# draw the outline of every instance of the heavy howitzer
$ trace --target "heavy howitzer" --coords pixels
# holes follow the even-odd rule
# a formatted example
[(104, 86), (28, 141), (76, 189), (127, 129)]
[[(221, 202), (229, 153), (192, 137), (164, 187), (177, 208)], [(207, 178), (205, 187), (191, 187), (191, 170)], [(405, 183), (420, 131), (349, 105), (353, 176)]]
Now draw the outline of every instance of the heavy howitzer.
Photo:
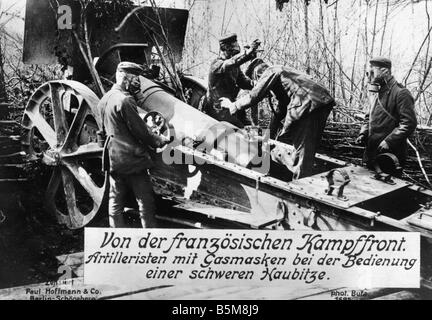
[[(226, 209), (217, 211), (207, 207), (191, 211), (202, 213), (204, 220), (211, 217), (233, 222), (235, 225), (261, 228), (276, 224), (284, 219), (292, 229), (310, 228), (319, 230), (392, 229), (419, 231), (429, 237), (429, 205), (432, 201), (432, 192), (395, 178), (391, 184), (375, 179), (372, 171), (320, 155), (316, 156), (315, 175), (296, 181), (290, 181), (289, 171), (282, 165), (281, 157), (292, 151), (291, 146), (276, 142), (271, 143), (277, 147), (272, 150), (261, 150), (239, 130), (227, 124), (218, 122), (176, 98), (148, 79), (143, 79), (143, 88), (139, 99), (143, 115), (151, 111), (159, 111), (172, 126), (176, 143), (162, 153), (156, 154), (156, 167), (151, 171), (156, 191), (163, 196), (176, 199), (181, 203), (189, 201)], [(47, 191), (49, 208), (60, 217), (60, 221), (73, 228), (83, 227), (94, 217), (101, 205), (106, 184), (98, 172), (102, 149), (98, 146), (96, 133), (100, 126), (100, 117), (96, 107), (98, 99), (92, 91), (80, 83), (72, 81), (53, 81), (42, 86), (32, 96), (26, 108), (23, 125), (27, 130), (25, 142), (29, 154), (39, 155), (44, 163), (54, 167), (54, 173)], [(88, 212), (80, 209), (74, 186), (78, 182), (93, 201), (93, 208)], [(67, 210), (63, 212), (56, 204), (55, 197), (59, 191), (64, 191)], [(185, 137), (206, 142), (207, 148), (200, 149), (183, 143)], [(263, 162), (269, 160), (269, 167), (254, 168), (251, 164), (261, 151)], [(52, 119), (44, 118), (49, 105), (52, 109)], [(334, 179), (338, 172), (342, 178)]]
[[(283, 226), (292, 230), (396, 230), (420, 232), (427, 244), (432, 235), (432, 192), (408, 182), (395, 178), (390, 182), (374, 179), (375, 174), (367, 169), (321, 155), (316, 156), (313, 175), (297, 181), (291, 181), (291, 174), (283, 164), (285, 156), (292, 152), (291, 146), (274, 141), (260, 144), (242, 131), (230, 125), (216, 121), (195, 108), (206, 89), (204, 81), (191, 77), (182, 77), (183, 85), (190, 92), (188, 104), (179, 100), (169, 86), (147, 79), (142, 79), (143, 86), (139, 98), (143, 118), (147, 112), (159, 111), (171, 126), (175, 142), (162, 152), (155, 154), (155, 167), (151, 172), (156, 194), (175, 202), (176, 210), (159, 213), (158, 218), (194, 227), (270, 228)], [(41, 159), (43, 163), (54, 168), (46, 193), (46, 203), (49, 211), (56, 215), (59, 221), (71, 228), (80, 228), (90, 223), (103, 205), (107, 184), (106, 176), (101, 173), (102, 148), (97, 144), (97, 132), (101, 127), (100, 115), (96, 107), (99, 99), (89, 87), (77, 81), (52, 81), (41, 86), (31, 97), (26, 107), (23, 124), (26, 130), (23, 144), (29, 156)], [(99, 72), (107, 74), (115, 67), (109, 60), (98, 62)], [(126, 49), (122, 54), (127, 59)]]

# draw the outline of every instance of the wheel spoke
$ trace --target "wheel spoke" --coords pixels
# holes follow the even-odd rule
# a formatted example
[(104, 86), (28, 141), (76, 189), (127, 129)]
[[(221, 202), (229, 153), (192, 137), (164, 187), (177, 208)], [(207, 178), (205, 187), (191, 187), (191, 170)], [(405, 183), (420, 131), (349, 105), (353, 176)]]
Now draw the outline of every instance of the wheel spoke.
[(68, 151), (76, 147), (78, 138), (80, 133), (80, 131), (84, 124), (86, 116), (89, 114), (88, 106), (84, 103), (81, 103), (81, 104), (75, 116), (69, 131), (67, 135), (63, 149)]
[[(95, 130), (101, 127), (100, 114), (96, 111), (99, 99), (89, 88), (82, 84), (74, 81), (51, 81), (39, 87), (29, 100), (26, 106), (25, 116), (23, 120), (23, 127), (27, 129), (25, 138), (28, 145), (28, 152), (38, 157), (42, 154), (46, 164), (55, 167), (47, 188), (45, 205), (49, 211), (56, 215), (59, 222), (71, 229), (81, 228), (88, 224), (97, 214), (106, 195), (107, 175), (104, 176), (103, 186), (99, 187), (96, 182), (103, 178), (97, 173), (93, 176), (83, 163), (87, 160), (95, 164), (102, 155), (103, 150), (95, 141)], [(37, 145), (38, 139), (42, 140), (43, 145)]]
[(25, 113), (40, 133), (51, 148), (55, 148), (57, 145), (57, 141), (56, 134), (53, 129), (38, 111), (36, 112), (32, 112), (34, 111), (27, 110)]
[(46, 192), (46, 207), (52, 214), (56, 216), (58, 221), (63, 224), (69, 225), (70, 221), (69, 217), (61, 213), (57, 208), (55, 201), (55, 197), (60, 186), (62, 178), (61, 174), (61, 170), (59, 168), (55, 168), (51, 176)]
[(93, 200), (95, 205), (99, 206), (102, 201), (104, 190), (96, 185), (91, 177), (85, 169), (77, 164), (76, 161), (64, 161), (65, 166), (66, 166), (75, 178), (87, 192)]
[(74, 178), (72, 174), (66, 168), (62, 168), (61, 171), (64, 191), (67, 208), (72, 228), (73, 227), (79, 227), (83, 225), (84, 217), (79, 211), (77, 207), (76, 198), (75, 188), (74, 183)]
[(63, 154), (62, 157), (64, 159), (80, 158), (89, 157), (101, 157), (103, 150), (97, 143), (91, 143), (84, 145), (80, 146), (77, 150), (71, 153)]
[(61, 86), (55, 85), (52, 83), (49, 85), (53, 111), (55, 131), (57, 136), (57, 141), (58, 145), (63, 144), (66, 138), (68, 131), (68, 126), (67, 122), (63, 103), (62, 98), (60, 94)]

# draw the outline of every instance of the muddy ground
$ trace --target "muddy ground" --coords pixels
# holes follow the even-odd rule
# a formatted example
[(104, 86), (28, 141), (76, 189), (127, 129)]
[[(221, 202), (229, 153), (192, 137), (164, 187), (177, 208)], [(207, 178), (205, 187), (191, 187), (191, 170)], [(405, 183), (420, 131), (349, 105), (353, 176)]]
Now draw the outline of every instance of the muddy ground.
[[(58, 266), (56, 256), (83, 250), (83, 230), (73, 231), (59, 225), (53, 217), (47, 214), (43, 207), (44, 192), (46, 185), (46, 176), (38, 175), (34, 179), (20, 185), (20, 190), (15, 190), (18, 194), (18, 202), (16, 206), (4, 209), (5, 220), (0, 226), (0, 288), (4, 288), (42, 282), (56, 279)], [(10, 197), (11, 193), (4, 189), (11, 186), (3, 186), (0, 194), (3, 204), (6, 197)]]
[[(47, 176), (41, 175), (21, 186), (21, 194), (18, 198), (18, 205), (2, 211), (6, 219), (0, 226), (0, 289), (50, 281), (55, 281), (62, 275), (57, 272), (60, 264), (56, 257), (67, 254), (84, 251), (84, 229), (76, 230), (71, 230), (59, 224), (56, 219), (47, 212), (44, 207), (44, 192), (47, 181)], [(90, 223), (88, 227), (109, 227), (106, 208)], [(130, 227), (140, 228), (140, 222), (136, 213), (133, 212), (127, 216)], [(170, 203), (157, 199), (158, 210), (167, 210)], [(158, 221), (157, 228), (176, 228), (180, 226)], [(10, 193), (0, 189), (0, 198), (3, 203), (6, 196), (10, 198)]]

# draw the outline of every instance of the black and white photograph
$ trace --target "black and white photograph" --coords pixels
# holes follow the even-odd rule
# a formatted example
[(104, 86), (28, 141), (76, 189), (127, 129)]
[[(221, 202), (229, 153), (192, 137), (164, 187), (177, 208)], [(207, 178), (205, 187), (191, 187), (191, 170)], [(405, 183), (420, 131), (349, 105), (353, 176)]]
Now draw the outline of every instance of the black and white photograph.
[(229, 316), (265, 319), (264, 311), (256, 301), (319, 300), (432, 300), (432, 1), (419, 0), (0, 0), (0, 300), (160, 300), (173, 302), (163, 312), (170, 318), (216, 318)]

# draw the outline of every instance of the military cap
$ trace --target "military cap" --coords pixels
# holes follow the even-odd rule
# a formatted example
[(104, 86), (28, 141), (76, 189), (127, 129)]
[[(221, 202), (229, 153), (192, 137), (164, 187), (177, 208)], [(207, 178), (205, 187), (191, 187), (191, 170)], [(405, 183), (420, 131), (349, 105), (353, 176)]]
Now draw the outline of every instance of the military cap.
[(223, 36), (219, 41), (220, 45), (227, 44), (229, 44), (237, 41), (237, 34), (233, 33), (235, 34), (231, 34)]
[(392, 67), (392, 63), (390, 59), (383, 57), (375, 57), (370, 60), (370, 64), (373, 66), (381, 67), (389, 69), (393, 68)]
[(122, 61), (124, 62), (120, 62), (117, 67), (117, 72), (122, 72), (135, 75), (143, 75), (145, 71), (145, 68), (141, 65), (132, 62)]

